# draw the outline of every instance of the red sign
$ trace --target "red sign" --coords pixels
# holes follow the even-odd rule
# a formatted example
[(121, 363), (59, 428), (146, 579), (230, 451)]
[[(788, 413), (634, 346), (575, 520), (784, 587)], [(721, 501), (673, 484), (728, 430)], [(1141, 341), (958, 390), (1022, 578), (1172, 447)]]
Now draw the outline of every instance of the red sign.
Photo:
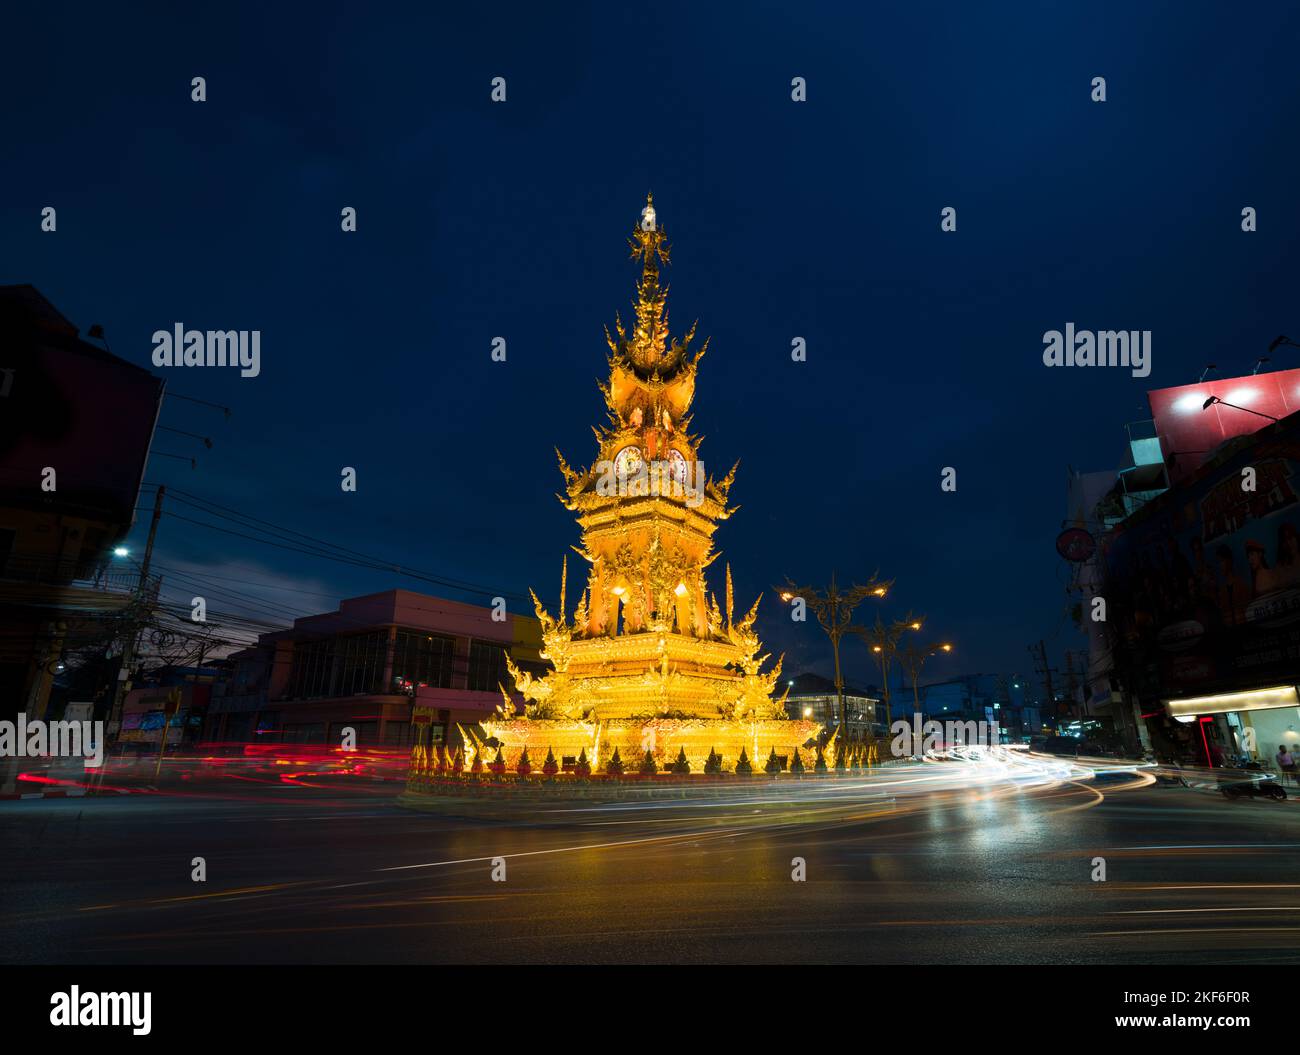
[[(1271, 424), (1270, 418), (1282, 419), (1300, 409), (1300, 368), (1212, 381), (1156, 390), (1147, 393), (1164, 460), (1169, 467), (1170, 482), (1175, 483), (1192, 473), (1225, 441), (1234, 437), (1253, 433)], [(1213, 396), (1217, 400), (1207, 408), (1204, 404)]]
[(1079, 563), (1085, 562), (1091, 558), (1095, 551), (1095, 543), (1091, 533), (1081, 528), (1071, 528), (1061, 532), (1056, 541), (1056, 548), (1061, 557), (1068, 561)]

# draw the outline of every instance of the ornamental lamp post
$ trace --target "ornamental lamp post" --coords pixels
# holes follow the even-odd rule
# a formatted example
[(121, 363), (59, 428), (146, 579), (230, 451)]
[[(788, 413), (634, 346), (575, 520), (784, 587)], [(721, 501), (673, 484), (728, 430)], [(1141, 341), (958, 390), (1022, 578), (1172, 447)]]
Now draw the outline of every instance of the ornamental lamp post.
[(880, 665), (882, 674), (882, 689), (886, 711), (886, 731), (892, 726), (892, 713), (889, 671), (891, 661), (898, 656), (897, 643), (906, 631), (919, 631), (924, 624), (924, 617), (918, 617), (909, 612), (905, 617), (890, 624), (884, 624), (878, 615), (873, 627), (852, 627), (852, 631), (860, 636), (868, 646)]
[(897, 651), (898, 658), (908, 672), (913, 688), (915, 709), (918, 714), (921, 710), (918, 681), (925, 661), (932, 656), (952, 653), (954, 646), (948, 642), (940, 642), (919, 648), (910, 642), (907, 646)]
[(867, 584), (854, 584), (841, 592), (833, 571), (829, 587), (823, 590), (808, 585), (800, 586), (787, 578), (785, 588), (779, 590), (779, 595), (785, 603), (802, 602), (815, 613), (819, 623), (830, 639), (833, 652), (838, 713), (840, 729), (847, 733), (847, 717), (839, 650), (840, 641), (845, 633), (861, 629), (852, 625), (853, 610), (867, 597), (884, 597), (893, 585), (893, 580), (881, 581), (876, 571)]

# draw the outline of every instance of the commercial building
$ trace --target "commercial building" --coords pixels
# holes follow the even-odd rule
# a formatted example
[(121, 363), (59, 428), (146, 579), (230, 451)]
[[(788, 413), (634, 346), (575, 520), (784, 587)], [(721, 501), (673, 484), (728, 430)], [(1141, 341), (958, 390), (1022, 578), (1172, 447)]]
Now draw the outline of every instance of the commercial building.
[[(830, 731), (839, 725), (839, 701), (834, 682), (814, 673), (803, 673), (786, 681), (785, 685), (788, 690), (785, 709), (790, 718), (812, 720)], [(885, 736), (886, 726), (885, 710), (880, 696), (861, 689), (845, 686), (844, 693), (849, 735), (854, 739), (864, 739), (870, 727), (877, 737)]]
[(498, 714), (504, 703), (499, 685), (514, 691), (505, 660), (507, 649), (518, 667), (537, 675), (550, 668), (540, 659), (541, 629), (536, 619), (405, 590), (396, 589), (343, 601), (335, 612), (295, 619), (292, 629), (259, 635), (257, 645), (231, 654), (231, 677), (217, 685), (207, 715), (205, 738), (215, 741), (340, 743), (344, 729), (352, 728), (359, 744), (408, 745), (414, 726), (429, 731), (423, 742), (444, 742), (458, 724), (468, 725)]
[[(46, 714), (53, 680), (75, 660), (111, 652), (133, 630), (136, 611), (156, 588), (156, 582), (141, 584), (137, 572), (114, 562), (113, 549), (131, 529), (164, 385), (153, 375), (84, 340), (75, 326), (32, 286), (0, 286), (0, 720), (12, 720), (20, 710), (32, 718), (59, 717)], [(104, 718), (110, 693), (96, 702), (96, 717)]]
[(1107, 709), (1130, 750), (1201, 764), (1218, 764), (1243, 755), (1269, 764), (1280, 745), (1300, 743), (1300, 521), (1300, 369), (1152, 391), (1153, 437), (1108, 490), (1077, 519), (1096, 545), (1075, 550), (1081, 625), (1101, 624), (1092, 641), (1091, 700)]
[(121, 730), (117, 738), (118, 744), (157, 745), (165, 738), (169, 747), (200, 741), (215, 683), (227, 676), (232, 665), (228, 659), (209, 661), (200, 667), (164, 666), (145, 673), (124, 698)]

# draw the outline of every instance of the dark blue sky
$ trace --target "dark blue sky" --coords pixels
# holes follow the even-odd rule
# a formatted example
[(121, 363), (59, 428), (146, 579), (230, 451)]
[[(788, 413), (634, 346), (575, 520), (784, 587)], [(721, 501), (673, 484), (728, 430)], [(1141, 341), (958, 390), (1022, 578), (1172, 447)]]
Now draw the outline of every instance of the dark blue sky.
[[(11, 10), (0, 82), (6, 100), (2, 282), (32, 282), (82, 328), (102, 322), (115, 353), (145, 366), (156, 328), (261, 329), (262, 375), (171, 370), (171, 391), (232, 405), (233, 420), (169, 399), (161, 421), (215, 437), (198, 470), (155, 457), (146, 476), (297, 530), (503, 592), (557, 593), (559, 562), (578, 532), (557, 500), (556, 445), (577, 465), (593, 458), (606, 323), (629, 312), (635, 274), (624, 244), (649, 188), (674, 247), (669, 308), (676, 333), (696, 318), (711, 341), (694, 410), (706, 465), (720, 474), (742, 457), (733, 497), (744, 507), (717, 535), (742, 601), (782, 578), (896, 576), (895, 615), (911, 605), (960, 646), (951, 671), (1025, 670), (1027, 643), (1045, 636), (1054, 655), (1079, 644), (1066, 619), (1065, 568), (1052, 547), (1065, 512), (1065, 469), (1116, 466), (1125, 422), (1146, 417), (1145, 390), (1194, 380), (1207, 361), (1245, 373), (1275, 334), (1298, 331), (1300, 19), (1292, 5), (1215, 3), (962, 5), (739, 5), (711, 12), (693, 3), (643, 6), (462, 5), (387, 17), (356, 4), (308, 15), (263, 5), (155, 6), (147, 16), (98, 5)], [(414, 583), (265, 547), (168, 519), (158, 538), (163, 567), (304, 591), (275, 595), (303, 612), (329, 607), (331, 598)], [(1089, 329), (1151, 329), (1155, 369), (1145, 381), (1119, 369), (1045, 369), (1041, 334), (1070, 322)], [(827, 664), (824, 638), (793, 626), (770, 604), (762, 629), (791, 672)], [(865, 651), (846, 644), (850, 672), (867, 681)], [(359, 233), (340, 233), (339, 210), (358, 209)], [(958, 208), (958, 233), (940, 233), (939, 210)], [(507, 77), (508, 103), (489, 102), (490, 79)], [(44, 205), (58, 208), (58, 233), (38, 231)], [(358, 493), (340, 492), (343, 465), (359, 469)], [(190, 453), (189, 441), (162, 433), (155, 448)], [(508, 338), (508, 363), (489, 361), (492, 337)], [(190, 102), (192, 76), (207, 77), (208, 103)], [(940, 492), (940, 469), (958, 468), (958, 492)], [(1090, 79), (1107, 77), (1108, 102), (1090, 102)], [(791, 337), (807, 338), (808, 362), (790, 362)], [(1244, 205), (1258, 209), (1259, 232), (1240, 232)], [(790, 101), (794, 75), (808, 79), (808, 103)]]

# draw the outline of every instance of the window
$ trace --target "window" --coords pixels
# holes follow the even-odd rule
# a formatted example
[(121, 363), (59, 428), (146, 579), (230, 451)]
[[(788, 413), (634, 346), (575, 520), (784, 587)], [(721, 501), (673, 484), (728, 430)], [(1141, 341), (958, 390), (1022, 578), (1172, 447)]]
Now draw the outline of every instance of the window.
[(472, 691), (496, 691), (499, 684), (510, 688), (510, 680), (505, 662), (505, 649), (499, 644), (474, 640), (470, 645), (468, 689)]
[(333, 639), (297, 642), (294, 646), (288, 696), (300, 698), (322, 697), (331, 695), (332, 672), (335, 644)]
[(393, 659), (392, 674), (394, 684), (409, 683), (413, 689), (421, 684), (437, 688), (450, 688), (454, 645), (454, 639), (411, 629), (399, 629), (396, 634)]
[(339, 682), (336, 694), (341, 696), (382, 692), (384, 671), (388, 640), (388, 630), (383, 630), (337, 638), (336, 643), (340, 659)]

